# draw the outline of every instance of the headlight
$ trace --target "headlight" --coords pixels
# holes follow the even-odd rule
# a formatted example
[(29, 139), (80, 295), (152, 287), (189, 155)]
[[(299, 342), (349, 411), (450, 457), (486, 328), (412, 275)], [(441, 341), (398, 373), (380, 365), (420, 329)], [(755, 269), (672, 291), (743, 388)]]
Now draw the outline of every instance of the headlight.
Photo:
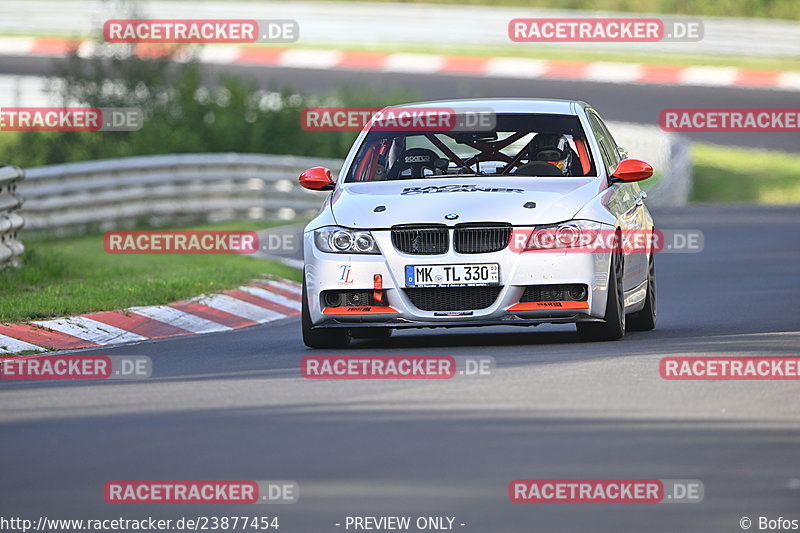
[(352, 230), (340, 227), (328, 226), (316, 230), (314, 235), (317, 248), (323, 252), (334, 253), (359, 254), (381, 254), (377, 244), (369, 231)]
[(572, 220), (558, 224), (545, 226), (538, 226), (533, 229), (524, 250), (539, 250), (569, 248), (575, 248), (591, 246), (601, 234), (602, 223), (585, 220)]

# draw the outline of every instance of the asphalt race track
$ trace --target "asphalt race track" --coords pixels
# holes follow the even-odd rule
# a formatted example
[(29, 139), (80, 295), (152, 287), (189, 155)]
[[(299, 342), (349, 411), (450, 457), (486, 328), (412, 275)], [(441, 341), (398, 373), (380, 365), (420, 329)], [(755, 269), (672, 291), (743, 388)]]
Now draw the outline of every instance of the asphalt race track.
[[(704, 87), (620, 84), (548, 79), (508, 79), (475, 75), (428, 75), (361, 71), (288, 68), (236, 65), (202, 67), (209, 85), (219, 75), (232, 75), (252, 79), (264, 90), (294, 89), (303, 92), (323, 92), (342, 87), (363, 88), (368, 87), (380, 91), (390, 91), (401, 88), (413, 98), (422, 100), (492, 97), (555, 98), (584, 100), (590, 103), (608, 120), (658, 125), (660, 110), (667, 108), (800, 108), (800, 92), (730, 87)], [(718, 144), (792, 152), (800, 151), (797, 136), (788, 132), (754, 132), (701, 132), (686, 134), (690, 139)], [(7, 74), (47, 76), (57, 73), (59, 61), (48, 58), (0, 56), (0, 73)]]
[[(456, 530), (476, 532), (738, 532), (740, 517), (800, 518), (800, 388), (795, 381), (664, 381), (658, 375), (658, 360), (667, 355), (797, 356), (800, 341), (797, 305), (800, 294), (800, 208), (734, 207), (695, 207), (655, 213), (660, 229), (702, 229), (706, 249), (698, 254), (662, 254), (658, 257), (659, 327), (651, 333), (633, 333), (620, 342), (580, 344), (572, 326), (455, 330), (415, 330), (401, 333), (386, 343), (361, 341), (349, 354), (494, 355), (498, 365), (493, 376), (438, 381), (310, 381), (299, 377), (299, 358), (312, 353), (301, 345), (297, 319), (238, 331), (84, 352), (147, 355), (153, 359), (154, 379), (135, 382), (0, 382), (1, 516), (80, 518), (278, 515), (283, 533), (339, 531), (346, 515), (456, 516)], [(296, 479), (302, 492), (298, 504), (265, 506), (114, 506), (103, 503), (102, 484), (113, 479)], [(507, 497), (508, 482), (518, 478), (596, 478), (699, 479), (705, 484), (705, 501), (692, 504), (512, 504)]]

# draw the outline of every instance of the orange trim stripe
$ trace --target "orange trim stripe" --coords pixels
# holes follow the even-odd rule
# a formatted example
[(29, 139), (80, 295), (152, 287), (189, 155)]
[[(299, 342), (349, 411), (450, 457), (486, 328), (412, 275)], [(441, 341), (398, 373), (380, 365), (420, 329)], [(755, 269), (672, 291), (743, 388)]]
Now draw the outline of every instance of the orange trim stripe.
[(587, 149), (585, 144), (583, 140), (577, 139), (575, 142), (580, 162), (582, 169), (584, 175), (588, 175), (591, 169), (591, 164)]
[(541, 310), (588, 309), (589, 307), (588, 301), (550, 301), (546, 302), (523, 302), (516, 304), (508, 309), (508, 311), (532, 311)]
[(361, 306), (355, 307), (326, 307), (323, 312), (323, 314), (330, 315), (361, 315), (384, 314), (398, 314), (398, 311), (391, 307), (387, 306)]

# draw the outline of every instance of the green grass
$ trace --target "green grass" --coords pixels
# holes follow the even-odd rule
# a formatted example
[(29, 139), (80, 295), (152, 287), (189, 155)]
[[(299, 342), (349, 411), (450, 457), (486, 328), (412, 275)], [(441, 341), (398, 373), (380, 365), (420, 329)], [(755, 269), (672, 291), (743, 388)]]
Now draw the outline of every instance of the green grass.
[[(242, 255), (119, 255), (107, 254), (103, 248), (102, 234), (74, 238), (23, 240), (27, 248), (21, 268), (0, 272), (0, 322), (12, 322), (39, 319), (104, 310), (116, 310), (134, 306), (164, 304), (215, 291), (232, 288), (266, 274), (270, 274), (300, 281), (301, 273), (285, 265)], [(259, 220), (237, 223), (197, 226), (191, 229), (231, 229), (250, 230), (266, 228), (271, 224)]]
[(8, 164), (19, 164), (18, 161), (15, 163), (12, 147), (20, 134), (20, 132), (12, 131), (0, 131), (0, 165)]
[(800, 203), (800, 155), (762, 150), (736, 148), (696, 143), (693, 148), (694, 185), (691, 200), (698, 202), (740, 202), (770, 204), (791, 204)]

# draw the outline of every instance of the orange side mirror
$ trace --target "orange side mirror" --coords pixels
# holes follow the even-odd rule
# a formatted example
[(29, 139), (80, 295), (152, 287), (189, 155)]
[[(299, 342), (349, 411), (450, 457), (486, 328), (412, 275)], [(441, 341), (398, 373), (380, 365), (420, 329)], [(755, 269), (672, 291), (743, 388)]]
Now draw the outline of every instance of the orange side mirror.
[(627, 182), (634, 182), (646, 179), (653, 175), (653, 167), (648, 163), (635, 159), (626, 159), (620, 162), (610, 177)]
[(299, 177), (299, 181), (302, 186), (307, 189), (320, 191), (325, 190), (330, 190), (334, 188), (334, 183), (331, 177), (331, 173), (330, 169), (323, 167), (314, 167), (303, 172)]

